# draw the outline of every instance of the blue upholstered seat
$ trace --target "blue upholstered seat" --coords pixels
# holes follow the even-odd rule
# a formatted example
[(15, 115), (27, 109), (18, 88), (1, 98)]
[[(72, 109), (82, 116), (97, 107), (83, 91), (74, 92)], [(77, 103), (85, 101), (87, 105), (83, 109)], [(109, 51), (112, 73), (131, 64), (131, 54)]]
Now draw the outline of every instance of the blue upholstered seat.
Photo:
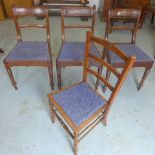
[(50, 60), (48, 52), (48, 43), (44, 41), (25, 41), (21, 42), (17, 43), (17, 44), (14, 48), (7, 56), (5, 59), (8, 60), (13, 60), (17, 61), (20, 60), (25, 61), (36, 60), (34, 61), (39, 60), (37, 61), (46, 60)]
[(74, 86), (69, 89), (63, 91), (58, 94), (54, 95), (54, 98), (57, 102), (63, 109), (65, 112), (77, 126), (84, 122), (87, 119), (99, 110), (106, 102), (106, 100), (105, 100), (93, 90), (91, 86), (85, 82), (83, 82), (78, 85)]
[[(58, 61), (84, 61), (85, 44), (85, 42), (65, 42), (62, 46), (61, 52), (58, 58)], [(91, 53), (99, 57), (99, 54), (94, 44), (92, 44), (91, 47)]]
[[(153, 60), (146, 54), (137, 46), (134, 44), (128, 44), (118, 43), (120, 44), (116, 44), (121, 50), (129, 56), (134, 56), (132, 55), (136, 56), (136, 62), (149, 62)], [(111, 64), (120, 63), (124, 63), (123, 60), (118, 57), (115, 53), (111, 52), (109, 52), (110, 57), (111, 61)]]

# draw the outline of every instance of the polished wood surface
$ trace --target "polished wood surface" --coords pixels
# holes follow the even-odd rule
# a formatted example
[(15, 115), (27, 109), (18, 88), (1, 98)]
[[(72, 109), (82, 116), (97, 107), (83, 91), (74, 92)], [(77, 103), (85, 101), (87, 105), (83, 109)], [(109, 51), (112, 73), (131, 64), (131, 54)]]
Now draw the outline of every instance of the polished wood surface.
[(110, 8), (115, 8), (113, 7), (118, 8), (125, 8), (123, 7), (130, 8), (136, 8), (141, 7), (143, 12), (143, 8), (144, 10), (145, 8), (150, 2), (150, 0), (104, 0), (103, 11), (103, 16), (104, 20), (107, 20), (108, 14), (108, 12)]
[(26, 7), (31, 7), (32, 5), (32, 0), (3, 0), (6, 12), (6, 13), (8, 17), (13, 17), (12, 6), (13, 5), (21, 6)]

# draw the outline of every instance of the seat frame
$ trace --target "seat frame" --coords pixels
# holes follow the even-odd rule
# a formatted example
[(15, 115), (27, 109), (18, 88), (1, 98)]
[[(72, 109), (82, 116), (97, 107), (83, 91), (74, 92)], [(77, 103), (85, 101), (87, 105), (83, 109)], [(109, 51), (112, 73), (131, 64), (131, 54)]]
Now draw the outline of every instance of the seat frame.
[[(53, 124), (55, 121), (55, 117), (56, 117), (66, 131), (72, 138), (74, 141), (74, 155), (77, 155), (79, 141), (93, 129), (96, 125), (102, 121), (104, 125), (107, 125), (107, 116), (109, 112), (110, 108), (122, 85), (127, 76), (128, 73), (136, 59), (135, 57), (128, 57), (120, 50), (115, 46), (107, 41), (93, 36), (91, 32), (87, 32), (86, 46), (85, 49), (85, 57), (83, 73), (83, 80), (82, 82), (87, 82), (88, 84), (88, 74), (92, 74), (91, 75), (96, 77), (97, 78), (102, 82), (110, 89), (111, 93), (110, 98), (109, 96), (108, 100), (95, 89), (94, 88), (94, 92), (98, 94), (102, 97), (104, 101), (108, 101), (95, 113), (79, 125), (76, 125), (66, 113), (56, 100), (55, 101), (54, 95), (58, 94), (64, 91), (80, 84), (82, 83), (78, 83), (74, 84), (71, 86), (65, 87), (59, 90), (55, 91), (48, 95), (49, 99), (49, 104), (51, 113), (51, 117)], [(90, 51), (90, 45), (93, 41), (94, 42), (109, 49), (113, 51), (118, 55), (125, 61), (125, 66), (122, 71), (120, 74), (113, 66), (112, 66), (107, 62), (100, 57), (96, 57), (96, 56), (91, 54)], [(91, 59), (100, 64), (108, 68), (118, 79), (115, 85), (116, 86), (113, 86), (100, 74), (96, 71), (92, 70), (90, 64), (90, 59)]]
[[(110, 33), (114, 30), (126, 30), (131, 31), (132, 35), (131, 36), (131, 44), (135, 44), (136, 40), (136, 34), (138, 30), (139, 23), (141, 15), (141, 9), (112, 9), (110, 10), (109, 11), (108, 18), (105, 33), (105, 39), (108, 40), (109, 34)], [(142, 78), (138, 85), (137, 89), (140, 90), (143, 86), (144, 82), (148, 75), (154, 63), (153, 60), (150, 59), (150, 61), (144, 61), (140, 62), (136, 61), (133, 66), (134, 67), (144, 67), (145, 69), (145, 70), (143, 74)], [(127, 25), (121, 26), (113, 26), (112, 20), (115, 19), (115, 20), (119, 20), (120, 18), (125, 20), (127, 19), (131, 20), (135, 20), (134, 26), (125, 26)], [(123, 66), (123, 64), (116, 63), (112, 65), (117, 68), (122, 68)], [(109, 55), (108, 51), (106, 56), (109, 62), (111, 62)], [(109, 70), (108, 72), (107, 70), (107, 79), (109, 78), (110, 74)], [(119, 43), (114, 43), (117, 44), (121, 44)], [(120, 43), (123, 44), (127, 44), (125, 43)]]
[[(13, 6), (12, 8), (13, 10), (13, 18), (15, 23), (17, 35), (17, 44), (20, 42), (22, 42), (22, 37), (20, 29), (25, 28), (41, 28), (46, 29), (47, 36), (48, 50), (49, 60), (23, 60), (25, 61), (19, 60), (14, 60), (4, 59), (4, 61), (3, 61), (7, 72), (9, 76), (13, 86), (17, 91), (17, 85), (14, 78), (11, 68), (11, 67), (18, 66), (38, 66), (47, 67), (48, 69), (50, 80), (50, 84), (52, 89), (54, 89), (53, 74), (53, 69), (52, 58), (50, 40), (50, 33), (49, 20), (48, 11), (47, 7), (43, 6), (33, 7), (28, 8), (24, 7)], [(41, 17), (39, 16), (45, 17), (45, 24), (19, 24), (18, 19), (25, 16), (34, 16)]]
[[(61, 21), (62, 43), (59, 53), (56, 60), (57, 75), (58, 79), (58, 85), (59, 89), (61, 88), (62, 84), (61, 69), (62, 67), (71, 66), (81, 66), (83, 65), (83, 61), (73, 61), (71, 60), (67, 62), (65, 61), (59, 61), (59, 57), (61, 53), (63, 45), (66, 42), (65, 37), (65, 29), (73, 29), (78, 28), (80, 29), (85, 28), (90, 29), (94, 34), (95, 18), (96, 13), (96, 9), (95, 5), (92, 7), (87, 6), (83, 7), (63, 7), (61, 11)], [(69, 24), (65, 24), (65, 17), (87, 17), (92, 18), (92, 22), (91, 25), (87, 25), (77, 24), (73, 25)]]

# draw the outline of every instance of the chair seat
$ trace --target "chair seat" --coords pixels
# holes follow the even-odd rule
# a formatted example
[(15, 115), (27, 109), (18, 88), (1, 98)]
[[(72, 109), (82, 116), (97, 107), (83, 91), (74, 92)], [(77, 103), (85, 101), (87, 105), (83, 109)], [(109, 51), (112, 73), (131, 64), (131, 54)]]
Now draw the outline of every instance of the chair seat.
[(36, 60), (41, 61), (45, 61), (50, 60), (50, 58), (48, 52), (48, 43), (44, 41), (25, 41), (17, 43), (13, 50), (9, 53), (5, 59), (5, 60), (16, 61), (29, 61), (33, 60), (38, 61)]
[(61, 106), (64, 111), (71, 119), (74, 123), (78, 126), (86, 120), (91, 116), (97, 112), (102, 106), (106, 104), (106, 100), (104, 100), (101, 96), (96, 93), (88, 83), (84, 82), (83, 82), (78, 85), (72, 87), (63, 91), (58, 94), (54, 95), (54, 98), (59, 105)]
[[(136, 56), (136, 62), (134, 63), (144, 63), (142, 62), (148, 63), (146, 62), (150, 63), (150, 62), (152, 63), (153, 61), (149, 56), (142, 51), (139, 47), (134, 44), (125, 44), (121, 43), (123, 44), (119, 43), (121, 44), (116, 44), (126, 55), (131, 56)], [(115, 64), (117, 63), (121, 64), (121, 63), (123, 64), (124, 63), (123, 60), (118, 57), (115, 53), (111, 52), (109, 52), (110, 57), (111, 61), (111, 64)]]
[[(65, 42), (62, 46), (61, 52), (59, 56), (58, 57), (58, 61), (72, 61), (76, 62), (74, 61), (83, 62), (84, 60), (85, 44), (85, 42)], [(97, 56), (99, 56), (100, 55), (96, 48), (94, 44), (92, 44), (91, 47), (91, 53)]]

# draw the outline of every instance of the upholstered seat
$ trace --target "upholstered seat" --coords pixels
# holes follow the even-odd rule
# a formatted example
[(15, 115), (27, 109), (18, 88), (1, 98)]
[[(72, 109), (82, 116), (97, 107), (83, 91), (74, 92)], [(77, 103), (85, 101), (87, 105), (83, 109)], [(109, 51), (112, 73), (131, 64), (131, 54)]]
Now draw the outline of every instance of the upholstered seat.
[[(86, 42), (65, 42), (62, 46), (60, 56), (59, 54), (58, 61), (80, 61), (80, 62), (82, 61), (83, 63), (84, 59), (85, 43)], [(91, 53), (97, 56), (99, 56), (99, 53), (96, 48), (94, 44), (92, 44), (91, 49)]]
[(62, 107), (65, 112), (72, 120), (77, 126), (84, 122), (87, 119), (92, 115), (98, 111), (106, 102), (101, 96), (96, 93), (88, 83), (84, 82), (81, 83), (81, 84), (70, 88), (63, 91), (58, 94), (54, 95), (54, 98), (58, 104)]
[[(142, 48), (140, 48), (134, 44), (125, 44), (121, 43), (123, 44), (119, 43), (121, 44), (116, 44), (121, 50), (125, 52), (126, 55), (131, 56), (133, 55), (136, 56), (137, 60), (136, 58), (136, 63), (142, 62), (146, 61), (144, 62), (152, 62), (153, 60), (140, 49)], [(109, 52), (110, 60), (111, 60), (111, 64), (115, 64), (117, 63), (121, 64), (119, 63), (124, 63), (122, 59), (120, 59), (117, 55), (112, 52)]]
[(14, 60), (18, 61), (16, 60), (28, 61), (33, 60), (37, 61), (42, 60), (50, 60), (50, 58), (48, 52), (48, 43), (44, 41), (25, 41), (17, 43), (14, 49), (9, 53), (5, 59), (10, 61)]

